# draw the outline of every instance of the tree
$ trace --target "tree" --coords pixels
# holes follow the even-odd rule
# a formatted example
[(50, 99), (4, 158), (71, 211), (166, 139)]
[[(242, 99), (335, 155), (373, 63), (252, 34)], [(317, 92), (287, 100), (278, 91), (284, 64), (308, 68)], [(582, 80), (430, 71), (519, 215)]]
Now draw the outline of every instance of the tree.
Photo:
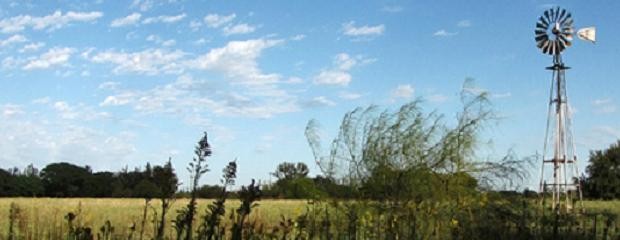
[(171, 158), (169, 158), (168, 162), (162, 166), (155, 166), (153, 169), (153, 182), (157, 187), (158, 191), (156, 196), (161, 202), (161, 212), (160, 219), (157, 230), (156, 239), (163, 239), (166, 219), (166, 214), (170, 207), (175, 195), (179, 185), (178, 180), (171, 163)]
[(269, 190), (283, 198), (306, 199), (313, 198), (325, 194), (320, 190), (319, 190), (312, 179), (307, 177), (309, 169), (305, 163), (300, 162), (296, 163), (284, 162), (278, 165), (275, 171), (272, 175), (278, 178), (278, 179), (274, 186)]
[(480, 141), (480, 135), (487, 125), (495, 119), (494, 114), (486, 97), (486, 93), (474, 94), (470, 91), (472, 82), (468, 79), (464, 85), (461, 100), (463, 104), (462, 111), (457, 114), (453, 125), (445, 123), (442, 116), (434, 112), (426, 113), (422, 110), (422, 102), (418, 100), (405, 104), (395, 111), (378, 111), (378, 107), (357, 108), (345, 114), (337, 136), (330, 144), (326, 155), (323, 153), (319, 131), (319, 123), (315, 120), (311, 120), (306, 127), (306, 136), (320, 170), (329, 178), (339, 182), (344, 182), (356, 189), (376, 191), (368, 193), (374, 197), (381, 196), (385, 199), (395, 199), (410, 200), (419, 193), (428, 193), (431, 199), (442, 198), (451, 194), (469, 194), (479, 186), (490, 187), (495, 183), (510, 183), (515, 179), (525, 179), (527, 172), (525, 162), (510, 154), (498, 161), (480, 161), (475, 153)]
[(306, 164), (302, 162), (299, 162), (296, 164), (288, 162), (283, 162), (278, 165), (275, 172), (271, 174), (279, 179), (292, 179), (306, 177), (309, 172), (309, 170)]
[(85, 196), (87, 183), (92, 174), (89, 170), (89, 168), (81, 167), (68, 163), (60, 162), (62, 163), (53, 163), (46, 166), (41, 172), (41, 177), (46, 195), (52, 197), (74, 197)]
[(596, 198), (600, 198), (608, 200), (611, 199), (616, 199), (620, 198), (620, 139), (615, 143), (608, 148), (609, 149), (592, 151), (590, 152), (589, 163), (586, 170), (588, 175), (584, 183), (584, 192), (587, 197)]

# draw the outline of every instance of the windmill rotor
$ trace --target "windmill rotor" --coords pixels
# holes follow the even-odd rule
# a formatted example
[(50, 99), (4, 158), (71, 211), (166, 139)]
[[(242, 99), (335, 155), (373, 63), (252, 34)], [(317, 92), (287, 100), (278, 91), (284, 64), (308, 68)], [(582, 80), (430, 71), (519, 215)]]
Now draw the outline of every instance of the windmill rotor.
[(559, 55), (564, 50), (571, 45), (571, 40), (572, 42), (574, 32), (573, 25), (573, 21), (571, 13), (562, 8), (556, 7), (545, 11), (542, 16), (540, 16), (536, 24), (535, 33), (536, 46), (541, 49), (543, 53), (551, 55)]

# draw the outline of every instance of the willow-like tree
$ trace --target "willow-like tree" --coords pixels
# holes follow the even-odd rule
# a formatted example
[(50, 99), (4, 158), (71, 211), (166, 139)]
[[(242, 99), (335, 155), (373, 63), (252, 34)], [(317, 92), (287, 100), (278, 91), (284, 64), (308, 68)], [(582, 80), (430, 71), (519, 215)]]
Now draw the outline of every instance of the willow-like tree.
[(466, 80), (461, 96), (462, 108), (456, 115), (455, 121), (446, 122), (443, 116), (435, 112), (425, 113), (422, 108), (422, 100), (417, 100), (403, 105), (396, 111), (379, 111), (377, 106), (359, 107), (345, 114), (340, 126), (337, 137), (332, 140), (325, 155), (321, 145), (319, 122), (312, 119), (307, 125), (305, 133), (320, 170), (328, 177), (339, 182), (344, 182), (360, 190), (362, 196), (372, 198), (408, 200), (417, 199), (440, 199), (465, 194), (474, 190), (501, 184), (512, 184), (519, 180), (523, 180), (527, 175), (525, 162), (518, 159), (511, 153), (498, 160), (482, 160), (476, 153), (482, 145), (482, 134), (486, 128), (493, 124), (497, 118), (485, 93), (475, 93), (472, 80)]

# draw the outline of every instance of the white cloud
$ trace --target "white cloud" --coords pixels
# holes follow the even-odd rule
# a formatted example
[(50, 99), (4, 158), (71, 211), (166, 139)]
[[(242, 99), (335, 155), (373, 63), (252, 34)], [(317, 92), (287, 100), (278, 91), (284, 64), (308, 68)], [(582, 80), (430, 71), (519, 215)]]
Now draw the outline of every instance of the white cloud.
[(98, 53), (89, 59), (96, 63), (109, 63), (117, 65), (113, 70), (116, 74), (125, 72), (152, 75), (162, 73), (173, 74), (177, 74), (182, 72), (184, 68), (177, 61), (181, 60), (185, 54), (185, 53), (179, 50), (174, 51), (170, 51), (159, 49), (147, 49), (140, 52), (128, 53), (122, 52), (118, 52), (110, 50)]
[(257, 59), (265, 49), (273, 47), (283, 43), (283, 40), (260, 39), (254, 39), (243, 41), (231, 41), (224, 47), (212, 49), (207, 53), (199, 56), (197, 58), (187, 62), (188, 65), (197, 69), (220, 71), (224, 73), (236, 82), (251, 85), (256, 85), (271, 84), (278, 81), (280, 75), (272, 74), (264, 74), (258, 67)]
[(139, 13), (133, 13), (125, 17), (116, 19), (113, 20), (110, 25), (112, 27), (120, 27), (124, 26), (133, 25), (137, 24), (139, 22), (142, 15)]
[(299, 41), (305, 39), (306, 35), (302, 34), (297, 34), (299, 35), (296, 35), (290, 38), (293, 41)]
[(323, 70), (314, 78), (314, 82), (315, 84), (324, 85), (340, 85), (345, 86), (349, 84), (352, 78), (350, 74), (347, 72), (339, 70)]
[(129, 93), (123, 93), (125, 94), (121, 94), (113, 96), (107, 96), (104, 100), (104, 101), (100, 103), (100, 106), (118, 106), (125, 105), (129, 104), (134, 96), (133, 94)]
[(256, 27), (243, 23), (242, 24), (238, 24), (233, 26), (227, 26), (222, 29), (223, 32), (225, 36), (241, 34), (245, 34), (254, 32), (256, 29)]
[(106, 97), (104, 101), (99, 104), (102, 106), (118, 106), (125, 105), (130, 106), (135, 110), (144, 114), (161, 113), (167, 113), (185, 119), (192, 119), (196, 120), (196, 114), (214, 114), (220, 116), (239, 116), (253, 118), (269, 118), (277, 114), (299, 111), (294, 97), (285, 93), (275, 96), (267, 96), (255, 95), (250, 92), (244, 93), (236, 91), (232, 92), (211, 90), (210, 82), (203, 80), (194, 80), (191, 76), (181, 75), (176, 81), (145, 90), (133, 90), (117, 91), (116, 94)]
[(211, 28), (218, 28), (222, 26), (231, 22), (236, 16), (237, 15), (233, 13), (233, 14), (228, 15), (208, 14), (208, 15), (204, 17), (204, 21), (210, 29)]
[(302, 78), (298, 77), (289, 77), (288, 80), (285, 81), (285, 83), (294, 84), (299, 84), (304, 82), (304, 80)]
[(131, 3), (130, 8), (137, 8), (141, 11), (143, 12), (147, 11), (153, 7), (154, 3), (154, 1), (152, 0), (133, 0), (132, 5)]
[(107, 81), (102, 83), (98, 86), (98, 89), (111, 90), (116, 90), (120, 85), (120, 83), (118, 82)]
[(170, 47), (175, 45), (176, 44), (176, 40), (172, 39), (166, 40), (161, 39), (159, 36), (155, 35), (150, 35), (145, 39), (148, 41), (154, 42), (164, 47)]
[(143, 24), (162, 23), (172, 23), (180, 21), (186, 17), (186, 14), (184, 13), (177, 15), (163, 15), (155, 17), (151, 17), (147, 18), (142, 21)]
[(202, 22), (195, 20), (191, 20), (193, 21), (190, 21), (189, 26), (191, 30), (192, 28), (192, 31), (196, 31), (203, 25)]
[(397, 86), (397, 88), (392, 91), (392, 98), (403, 98), (407, 99), (412, 97), (415, 91), (415, 89), (409, 84), (404, 84), (406, 85), (401, 85)]
[[(39, 166), (43, 166), (51, 162), (69, 162), (81, 165), (88, 165), (96, 169), (118, 169), (118, 162), (126, 163), (135, 157), (136, 149), (133, 144), (136, 135), (129, 132), (110, 133), (99, 130), (61, 121), (45, 120), (36, 117), (31, 120), (24, 121), (19, 119), (4, 121), (0, 126), (0, 150), (0, 162), (7, 165), (23, 167), (27, 164), (32, 163)], [(40, 156), (46, 156), (43, 160)]]
[(472, 24), (470, 20), (462, 20), (457, 23), (457, 27), (465, 28), (473, 26), (472, 25)]
[(75, 52), (74, 48), (69, 48), (65, 47), (63, 48), (55, 47), (42, 54), (37, 58), (29, 60), (27, 64), (22, 68), (25, 70), (42, 69), (46, 69), (58, 65), (65, 65), (69, 61), (71, 54)]
[(29, 40), (28, 39), (22, 35), (18, 34), (10, 36), (6, 39), (2, 40), (0, 40), (0, 47), (5, 47), (12, 44), (17, 43), (25, 42)]
[(378, 36), (383, 34), (385, 30), (385, 26), (382, 24), (374, 26), (370, 26), (366, 25), (358, 27), (355, 26), (355, 21), (351, 21), (343, 24), (343, 33), (348, 36), (353, 36), (357, 37), (364, 36)]
[(79, 104), (74, 106), (69, 105), (66, 101), (57, 101), (50, 105), (57, 113), (60, 118), (67, 120), (87, 121), (98, 120), (110, 117), (110, 114), (106, 112), (98, 112), (93, 108), (89, 106), (83, 104)]
[(323, 96), (319, 96), (312, 99), (302, 102), (302, 106), (306, 108), (312, 108), (325, 107), (334, 106), (337, 104)]
[(609, 98), (605, 98), (603, 99), (595, 99), (592, 103), (593, 105), (598, 106), (605, 105), (611, 103), (611, 99)]
[(616, 106), (610, 98), (604, 98), (602, 99), (596, 99), (591, 103), (594, 107), (594, 111), (595, 113), (604, 114), (609, 114), (614, 113), (618, 110)]
[(433, 32), (433, 36), (442, 37), (447, 37), (454, 36), (458, 34), (458, 32), (449, 32), (443, 29), (441, 29), (439, 30), (434, 33)]
[(333, 64), (332, 68), (323, 70), (316, 76), (314, 78), (314, 83), (321, 85), (340, 85), (345, 86), (349, 84), (352, 79), (351, 75), (349, 72), (353, 67), (374, 62), (374, 59), (367, 59), (360, 56), (352, 57), (345, 53), (340, 53), (334, 57)]
[(20, 65), (22, 64), (23, 60), (17, 59), (12, 56), (7, 56), (9, 57), (5, 57), (2, 61), (2, 69), (12, 69), (16, 68)]
[(46, 46), (44, 45), (46, 44), (42, 42), (38, 42), (36, 43), (31, 43), (24, 46), (19, 50), (20, 53), (36, 51), (42, 47)]
[(91, 22), (103, 16), (103, 13), (99, 12), (76, 12), (70, 11), (64, 14), (60, 11), (55, 11), (53, 14), (40, 17), (38, 17), (27, 15), (21, 15), (0, 20), (0, 32), (7, 33), (22, 32), (26, 27), (30, 27), (35, 30), (50, 30), (50, 31), (62, 28), (72, 22)]
[(47, 104), (51, 101), (50, 97), (41, 97), (43, 98), (39, 98), (32, 100), (33, 105), (34, 104)]
[(362, 97), (362, 94), (351, 92), (349, 92), (343, 91), (339, 93), (339, 97), (342, 99), (349, 100), (353, 100), (358, 99)]
[(21, 106), (12, 104), (3, 104), (5, 105), (0, 105), (0, 109), (4, 118), (11, 118), (20, 115), (24, 113)]

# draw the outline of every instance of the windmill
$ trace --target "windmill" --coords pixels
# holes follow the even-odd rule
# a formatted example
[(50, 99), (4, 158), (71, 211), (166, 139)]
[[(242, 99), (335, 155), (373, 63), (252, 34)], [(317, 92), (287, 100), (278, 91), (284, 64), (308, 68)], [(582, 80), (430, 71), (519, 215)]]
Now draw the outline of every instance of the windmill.
[[(574, 202), (579, 201), (583, 210), (582, 197), (582, 190), (579, 180), (579, 172), (577, 164), (577, 158), (571, 126), (571, 110), (568, 100), (566, 89), (565, 71), (570, 68), (564, 65), (561, 53), (570, 46), (574, 32), (572, 14), (559, 6), (545, 11), (538, 19), (535, 30), (535, 38), (537, 46), (543, 53), (553, 56), (553, 65), (545, 69), (553, 71), (550, 91), (548, 115), (543, 153), (540, 182), (541, 202), (544, 206), (544, 200), (547, 195), (551, 194), (551, 209), (557, 213), (561, 211), (570, 212), (574, 207)], [(578, 38), (595, 43), (595, 27), (580, 29), (577, 33)], [(552, 171), (546, 170), (544, 166), (551, 166)]]

